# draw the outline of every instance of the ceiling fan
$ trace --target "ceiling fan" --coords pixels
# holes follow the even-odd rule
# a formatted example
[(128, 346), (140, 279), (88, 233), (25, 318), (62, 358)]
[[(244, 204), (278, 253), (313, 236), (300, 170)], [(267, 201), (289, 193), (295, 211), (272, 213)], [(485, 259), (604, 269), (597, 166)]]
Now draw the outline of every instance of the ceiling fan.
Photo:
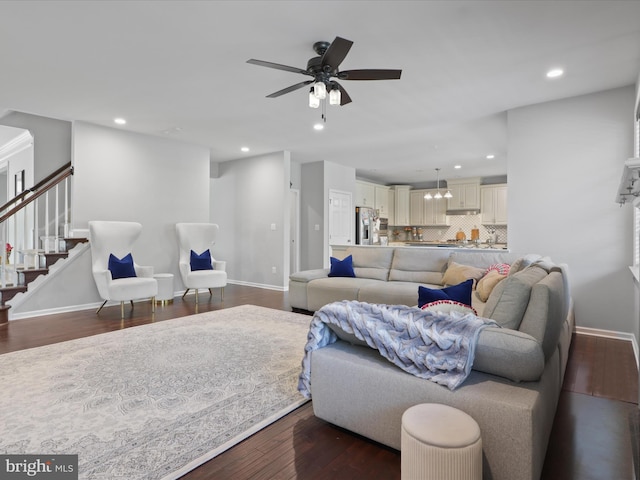
[(266, 98), (274, 98), (300, 89), (313, 83), (310, 93), (310, 106), (314, 108), (319, 107), (319, 100), (325, 98), (328, 92), (331, 105), (346, 105), (352, 101), (347, 92), (336, 80), (385, 80), (400, 79), (402, 70), (380, 69), (365, 69), (340, 71), (339, 66), (345, 58), (354, 42), (337, 36), (333, 42), (320, 41), (313, 44), (313, 49), (319, 55), (308, 60), (306, 70), (285, 65), (254, 59), (249, 59), (247, 63), (301, 74), (313, 77), (313, 79), (304, 81), (270, 94)]

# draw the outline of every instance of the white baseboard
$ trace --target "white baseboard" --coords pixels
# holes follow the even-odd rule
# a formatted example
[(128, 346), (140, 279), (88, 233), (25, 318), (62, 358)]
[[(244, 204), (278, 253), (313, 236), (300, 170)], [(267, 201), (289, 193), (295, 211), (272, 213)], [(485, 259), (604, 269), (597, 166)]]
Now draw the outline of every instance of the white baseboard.
[(288, 286), (285, 287), (272, 285), (249, 282), (234, 280), (227, 280), (228, 283), (238, 285), (247, 286), (265, 289), (279, 291), (288, 291)]
[[(102, 303), (102, 301), (88, 304), (67, 306), (13, 314), (9, 310), (9, 321), (19, 320), (24, 319), (56, 314), (73, 312), (93, 309), (97, 310)], [(234, 284), (279, 291), (288, 291), (288, 288), (276, 286), (246, 282), (228, 280), (228, 284)], [(104, 306), (110, 306), (119, 305), (120, 302), (114, 301), (110, 301)], [(174, 293), (174, 297), (180, 297), (184, 294), (184, 290)], [(148, 302), (148, 299), (142, 299), (138, 300), (135, 300), (134, 303), (141, 302)], [(195, 290), (191, 289), (187, 295), (195, 295)]]
[(576, 334), (596, 336), (623, 340), (631, 342), (637, 367), (640, 369), (638, 344), (635, 337), (632, 333), (613, 331), (586, 327), (576, 326), (575, 331)]

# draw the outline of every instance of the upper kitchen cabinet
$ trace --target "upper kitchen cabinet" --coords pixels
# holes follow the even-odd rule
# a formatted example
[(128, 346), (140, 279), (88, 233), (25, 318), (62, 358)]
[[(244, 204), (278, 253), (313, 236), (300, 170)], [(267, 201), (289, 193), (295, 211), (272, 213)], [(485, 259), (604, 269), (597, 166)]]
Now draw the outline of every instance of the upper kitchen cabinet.
[(356, 206), (364, 206), (366, 207), (375, 208), (375, 185), (370, 183), (360, 181), (356, 181)]
[(469, 178), (467, 179), (452, 179), (447, 181), (448, 190), (451, 192), (452, 196), (448, 201), (448, 210), (480, 210), (480, 178)]
[(433, 198), (429, 200), (425, 199), (424, 195), (429, 192), (433, 196), (437, 192), (436, 188), (431, 190), (412, 190), (410, 193), (410, 224), (418, 226), (444, 226), (448, 225), (446, 212), (447, 208), (447, 202), (444, 198), (440, 199)]
[(384, 186), (380, 185), (375, 185), (374, 189), (375, 193), (375, 204), (374, 208), (379, 211), (379, 217), (385, 218), (389, 218), (390, 211), (389, 198), (389, 187)]
[(410, 196), (411, 186), (405, 185), (397, 185), (390, 188), (390, 195), (394, 196), (394, 205), (393, 224), (390, 220), (390, 225), (410, 225)]
[(481, 223), (487, 225), (507, 225), (507, 184), (498, 184), (496, 185), (489, 185), (480, 187), (481, 195)]

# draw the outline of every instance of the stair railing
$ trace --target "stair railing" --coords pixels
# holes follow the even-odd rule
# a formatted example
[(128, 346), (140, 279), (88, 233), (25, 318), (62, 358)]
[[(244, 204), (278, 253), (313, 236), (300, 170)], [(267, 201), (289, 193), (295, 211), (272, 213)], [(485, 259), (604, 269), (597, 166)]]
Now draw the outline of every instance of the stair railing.
[[(63, 220), (63, 235), (68, 237), (68, 232), (70, 217), (70, 205), (69, 200), (70, 178), (73, 173), (73, 168), (69, 162), (52, 173), (32, 187), (27, 189), (0, 207), (0, 247), (6, 246), (0, 249), (0, 286), (4, 288), (8, 285), (18, 286), (18, 268), (40, 268), (40, 254), (60, 251), (59, 241), (60, 227), (60, 220)], [(40, 226), (41, 200), (44, 200), (44, 227)], [(44, 233), (42, 248), (39, 248), (39, 235), (42, 228)], [(53, 226), (50, 218), (51, 212), (50, 198), (53, 194)], [(50, 235), (52, 227), (54, 235)], [(16, 254), (10, 255), (14, 249)], [(60, 201), (63, 193), (63, 202)], [(23, 254), (20, 260), (19, 253)], [(11, 244), (11, 250), (7, 247)]]

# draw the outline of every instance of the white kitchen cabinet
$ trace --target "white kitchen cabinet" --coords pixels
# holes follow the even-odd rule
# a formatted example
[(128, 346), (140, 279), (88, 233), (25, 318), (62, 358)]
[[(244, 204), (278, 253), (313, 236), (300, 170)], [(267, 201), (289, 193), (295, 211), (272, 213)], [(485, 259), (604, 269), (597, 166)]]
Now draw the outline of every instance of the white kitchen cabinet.
[(425, 224), (425, 218), (424, 214), (426, 201), (424, 197), (426, 190), (412, 190), (410, 193), (410, 224), (416, 226), (420, 226)]
[(397, 185), (390, 188), (395, 199), (394, 220), (393, 225), (397, 225), (401, 226), (406, 225), (410, 225), (410, 196), (411, 186), (405, 185)]
[(475, 209), (480, 209), (480, 178), (472, 179), (450, 180), (447, 182), (448, 188), (452, 195), (452, 198), (448, 199), (448, 208), (452, 210)]
[(375, 209), (378, 210), (379, 217), (384, 218), (389, 218), (389, 187), (384, 186), (380, 185), (375, 185), (374, 189), (375, 195)]
[(498, 185), (481, 186), (481, 223), (487, 225), (507, 225), (507, 184), (500, 184)]
[(412, 190), (410, 196), (410, 215), (411, 225), (428, 226), (444, 226), (448, 225), (446, 212), (448, 204), (445, 198), (437, 199), (433, 198), (429, 200), (424, 198), (425, 193), (429, 193), (433, 196), (437, 191), (435, 188), (430, 190)]
[(367, 182), (356, 181), (356, 206), (363, 206), (373, 208), (375, 208), (375, 185)]

